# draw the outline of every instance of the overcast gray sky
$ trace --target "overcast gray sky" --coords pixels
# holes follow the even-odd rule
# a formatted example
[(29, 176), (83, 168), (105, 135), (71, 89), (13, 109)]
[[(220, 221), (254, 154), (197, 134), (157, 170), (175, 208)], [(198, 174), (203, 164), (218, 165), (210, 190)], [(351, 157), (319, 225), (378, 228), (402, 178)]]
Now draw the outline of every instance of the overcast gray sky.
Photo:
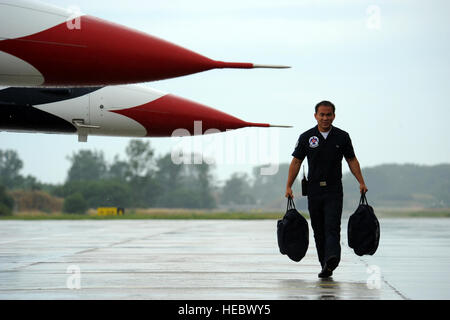
[[(48, 0), (47, 2), (63, 7), (77, 6), (85, 13), (125, 25), (165, 39), (217, 60), (291, 65), (291, 70), (217, 70), (180, 78), (144, 84), (153, 88), (178, 95), (213, 107), (247, 121), (291, 125), (294, 129), (246, 129), (223, 135), (216, 139), (230, 139), (241, 147), (249, 150), (253, 136), (262, 146), (268, 134), (269, 155), (281, 163), (290, 162), (293, 149), (300, 133), (314, 126), (314, 105), (321, 100), (332, 100), (337, 106), (335, 125), (349, 132), (362, 168), (387, 163), (411, 163), (431, 165), (450, 162), (450, 141), (447, 125), (450, 113), (447, 103), (450, 93), (450, 24), (448, 20), (450, 2), (443, 0), (426, 1), (400, 0), (374, 1), (354, 0), (289, 0), (169, 1), (144, 1)], [(80, 149), (102, 150), (109, 162), (116, 154), (124, 158), (128, 138), (90, 137), (88, 144), (78, 144), (76, 136), (2, 133), (0, 135), (0, 148), (17, 150), (25, 165), (23, 173), (34, 175), (41, 181), (55, 183), (64, 181), (69, 167), (67, 156)], [(218, 179), (223, 181), (234, 171), (249, 171), (254, 164), (248, 159), (235, 159), (234, 164), (218, 163), (215, 172)], [(175, 139), (149, 139), (157, 154), (169, 153), (179, 141)], [(209, 137), (204, 143), (209, 146), (217, 141)], [(265, 164), (267, 157), (260, 156), (255, 161)]]

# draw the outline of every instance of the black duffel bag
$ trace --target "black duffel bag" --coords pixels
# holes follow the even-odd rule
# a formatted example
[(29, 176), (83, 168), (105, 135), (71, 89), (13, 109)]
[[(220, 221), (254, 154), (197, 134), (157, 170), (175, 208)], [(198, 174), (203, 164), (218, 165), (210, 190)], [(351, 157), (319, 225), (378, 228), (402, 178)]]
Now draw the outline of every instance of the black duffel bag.
[(380, 225), (372, 207), (368, 203), (364, 192), (361, 196), (359, 205), (355, 213), (350, 216), (348, 223), (347, 236), (348, 234), (348, 244), (358, 256), (369, 255), (373, 255), (378, 248), (380, 236)]
[(292, 261), (299, 262), (305, 255), (309, 245), (309, 229), (307, 220), (296, 210), (294, 202), (292, 198), (288, 198), (287, 211), (283, 218), (277, 222), (277, 235), (279, 248), (281, 253), (288, 256)]

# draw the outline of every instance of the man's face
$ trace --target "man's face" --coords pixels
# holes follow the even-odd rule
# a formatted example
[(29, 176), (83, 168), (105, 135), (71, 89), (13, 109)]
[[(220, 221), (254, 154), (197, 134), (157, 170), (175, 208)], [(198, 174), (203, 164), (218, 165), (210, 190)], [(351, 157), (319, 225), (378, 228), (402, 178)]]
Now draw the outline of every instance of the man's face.
[(329, 131), (333, 122), (335, 118), (335, 115), (332, 107), (324, 106), (319, 106), (317, 113), (315, 113), (315, 117), (318, 123), (319, 129), (320, 131), (325, 132)]

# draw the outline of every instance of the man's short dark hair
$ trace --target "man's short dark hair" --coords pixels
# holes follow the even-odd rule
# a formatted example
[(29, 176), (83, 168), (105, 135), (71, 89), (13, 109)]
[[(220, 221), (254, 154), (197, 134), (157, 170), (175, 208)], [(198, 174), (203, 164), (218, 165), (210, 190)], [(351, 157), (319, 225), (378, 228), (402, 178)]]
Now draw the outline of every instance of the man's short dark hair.
[(333, 111), (333, 115), (335, 113), (335, 109), (336, 109), (334, 104), (332, 102), (328, 101), (323, 101), (319, 103), (318, 103), (315, 108), (315, 112), (317, 115), (319, 107), (322, 106), (328, 107), (332, 107)]

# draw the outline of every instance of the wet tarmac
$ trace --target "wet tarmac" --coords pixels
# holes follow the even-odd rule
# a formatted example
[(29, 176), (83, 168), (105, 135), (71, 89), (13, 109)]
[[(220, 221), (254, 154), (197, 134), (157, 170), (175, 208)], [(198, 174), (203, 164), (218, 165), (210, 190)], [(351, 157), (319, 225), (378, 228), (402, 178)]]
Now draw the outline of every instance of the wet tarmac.
[(387, 282), (407, 299), (418, 300), (450, 300), (450, 218), (434, 218), (430, 219), (418, 218), (410, 218), (408, 219), (388, 219), (380, 220), (381, 228), (380, 247), (375, 255), (369, 257), (365, 256), (362, 260), (369, 265), (375, 265)]
[[(320, 269), (311, 232), (310, 246), (306, 257), (297, 264), (279, 253), (276, 238), (276, 221), (204, 221), (146, 220), (84, 221), (0, 221), (0, 299), (64, 300), (69, 299), (105, 300), (128, 299), (159, 300), (256, 300), (343, 299), (359, 300), (374, 299), (445, 299), (450, 297), (449, 275), (441, 272), (450, 268), (450, 219), (414, 220), (382, 220), (382, 240), (376, 256), (359, 258), (346, 245), (346, 220), (343, 224), (341, 263), (331, 279), (321, 281), (317, 276)], [(417, 232), (417, 225), (429, 231)]]

